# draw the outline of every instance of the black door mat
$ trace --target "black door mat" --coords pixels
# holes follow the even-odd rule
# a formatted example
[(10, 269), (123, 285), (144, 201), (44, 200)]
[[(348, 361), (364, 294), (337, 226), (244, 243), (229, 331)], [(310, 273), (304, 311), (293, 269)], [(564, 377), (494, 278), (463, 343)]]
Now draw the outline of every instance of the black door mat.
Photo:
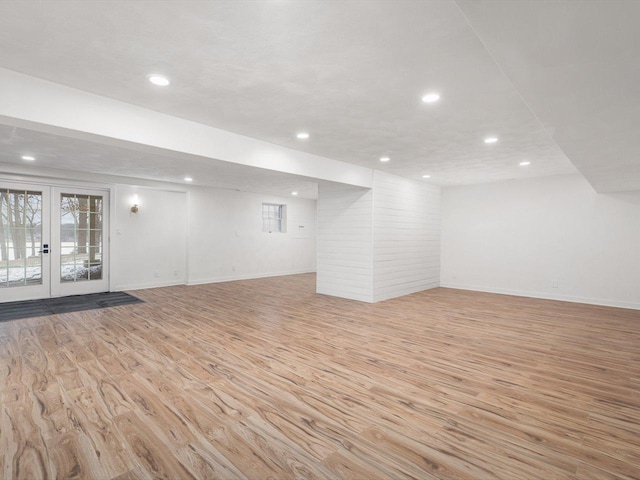
[(80, 295), (48, 299), (23, 301), (16, 302), (0, 303), (0, 321), (20, 319), (89, 310), (105, 308), (144, 302), (138, 298), (123, 292), (106, 292), (96, 294)]

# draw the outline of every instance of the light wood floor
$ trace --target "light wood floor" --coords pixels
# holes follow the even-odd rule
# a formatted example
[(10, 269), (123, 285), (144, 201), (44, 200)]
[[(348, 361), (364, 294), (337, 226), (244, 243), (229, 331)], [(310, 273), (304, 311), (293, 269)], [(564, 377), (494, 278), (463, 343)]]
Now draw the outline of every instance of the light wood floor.
[(134, 292), (147, 304), (0, 323), (0, 478), (47, 478), (331, 478), (572, 479), (640, 477), (640, 312), (635, 311), (444, 289), (438, 289), (372, 305), (314, 294), (315, 275), (294, 276), (190, 287), (173, 287)]

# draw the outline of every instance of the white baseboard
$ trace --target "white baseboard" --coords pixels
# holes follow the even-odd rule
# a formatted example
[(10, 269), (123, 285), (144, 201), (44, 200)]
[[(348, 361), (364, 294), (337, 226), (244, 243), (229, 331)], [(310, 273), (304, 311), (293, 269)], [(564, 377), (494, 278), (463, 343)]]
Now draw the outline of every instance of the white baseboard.
[(153, 282), (141, 284), (137, 284), (119, 285), (111, 288), (111, 291), (119, 291), (138, 290), (171, 286), (181, 285), (185, 285), (185, 281), (168, 281), (166, 282)]
[(425, 285), (422, 285), (411, 288), (405, 290), (394, 292), (390, 292), (383, 294), (374, 297), (374, 303), (389, 300), (416, 293), (432, 289), (441, 286), (439, 283), (436, 282)]
[(367, 295), (359, 294), (346, 293), (341, 290), (335, 291), (328, 289), (319, 288), (316, 293), (321, 295), (325, 295), (342, 299), (362, 302), (372, 304), (370, 303), (374, 303), (372, 297)]
[(212, 283), (219, 283), (233, 281), (254, 279), (263, 278), (310, 273), (315, 273), (315, 270), (302, 269), (304, 270), (296, 270), (281, 272), (258, 274), (246, 274), (221, 277), (211, 277), (191, 280), (187, 282), (187, 285), (198, 285)]
[(447, 283), (441, 283), (440, 287), (447, 288), (476, 291), (534, 298), (563, 301), (570, 302), (612, 307), (640, 310), (640, 303), (614, 300), (582, 297), (558, 294), (554, 294), (507, 289), (485, 287), (461, 284)]

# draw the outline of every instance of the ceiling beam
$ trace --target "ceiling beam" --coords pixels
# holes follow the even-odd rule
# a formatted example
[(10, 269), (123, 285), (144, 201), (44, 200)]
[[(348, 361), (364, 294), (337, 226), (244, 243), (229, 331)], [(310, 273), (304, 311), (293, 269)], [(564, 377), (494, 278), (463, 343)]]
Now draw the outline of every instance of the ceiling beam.
[(5, 69), (0, 68), (0, 123), (56, 135), (144, 151), (169, 153), (175, 157), (210, 159), (362, 187), (371, 188), (373, 175), (372, 169), (295, 150), (190, 121)]

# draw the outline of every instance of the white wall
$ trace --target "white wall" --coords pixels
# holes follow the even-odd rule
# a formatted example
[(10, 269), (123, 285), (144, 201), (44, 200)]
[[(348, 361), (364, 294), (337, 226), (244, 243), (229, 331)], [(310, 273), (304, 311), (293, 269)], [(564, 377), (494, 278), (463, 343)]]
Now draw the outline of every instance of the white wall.
[(633, 308), (640, 308), (640, 193), (614, 194), (597, 194), (580, 175), (569, 175), (462, 187), (444, 188), (442, 196), (442, 286)]
[[(46, 185), (76, 185), (82, 187), (93, 185), (111, 189), (110, 266), (110, 288), (115, 291), (157, 287), (166, 285), (203, 283), (308, 272), (314, 272), (316, 264), (316, 201), (292, 197), (282, 197), (214, 188), (179, 185), (76, 172), (66, 172), (64, 177), (24, 177), (20, 175), (1, 176), (0, 181), (24, 181)], [(287, 204), (287, 233), (262, 233), (262, 202)], [(134, 195), (138, 197), (139, 211), (136, 215), (130, 211)], [(146, 186), (134, 185), (138, 182), (146, 182)]]
[(340, 185), (321, 184), (319, 188), (318, 207), (318, 245), (317, 292), (330, 295), (369, 302), (376, 302), (439, 286), (440, 276), (440, 188), (388, 174), (376, 171), (373, 180), (373, 189), (368, 190)]
[[(189, 193), (188, 278), (188, 283), (193, 284), (309, 272), (315, 271), (316, 263), (315, 230), (316, 222), (316, 201), (292, 197), (280, 197), (212, 188), (192, 187)], [(262, 202), (287, 204), (287, 233), (262, 233)]]
[(377, 171), (374, 175), (373, 244), (373, 301), (379, 301), (436, 287), (440, 284), (440, 188)]
[(317, 208), (318, 215), (317, 254), (317, 293), (369, 302), (373, 301), (372, 290), (372, 262), (373, 192), (369, 189), (364, 189), (334, 184), (319, 184)]
[[(122, 185), (116, 185), (115, 190), (115, 202), (111, 202), (115, 209), (112, 216), (114, 223), (111, 239), (111, 290), (123, 290), (186, 283), (187, 205), (187, 193)], [(140, 206), (137, 214), (130, 212), (134, 195), (138, 196)]]

